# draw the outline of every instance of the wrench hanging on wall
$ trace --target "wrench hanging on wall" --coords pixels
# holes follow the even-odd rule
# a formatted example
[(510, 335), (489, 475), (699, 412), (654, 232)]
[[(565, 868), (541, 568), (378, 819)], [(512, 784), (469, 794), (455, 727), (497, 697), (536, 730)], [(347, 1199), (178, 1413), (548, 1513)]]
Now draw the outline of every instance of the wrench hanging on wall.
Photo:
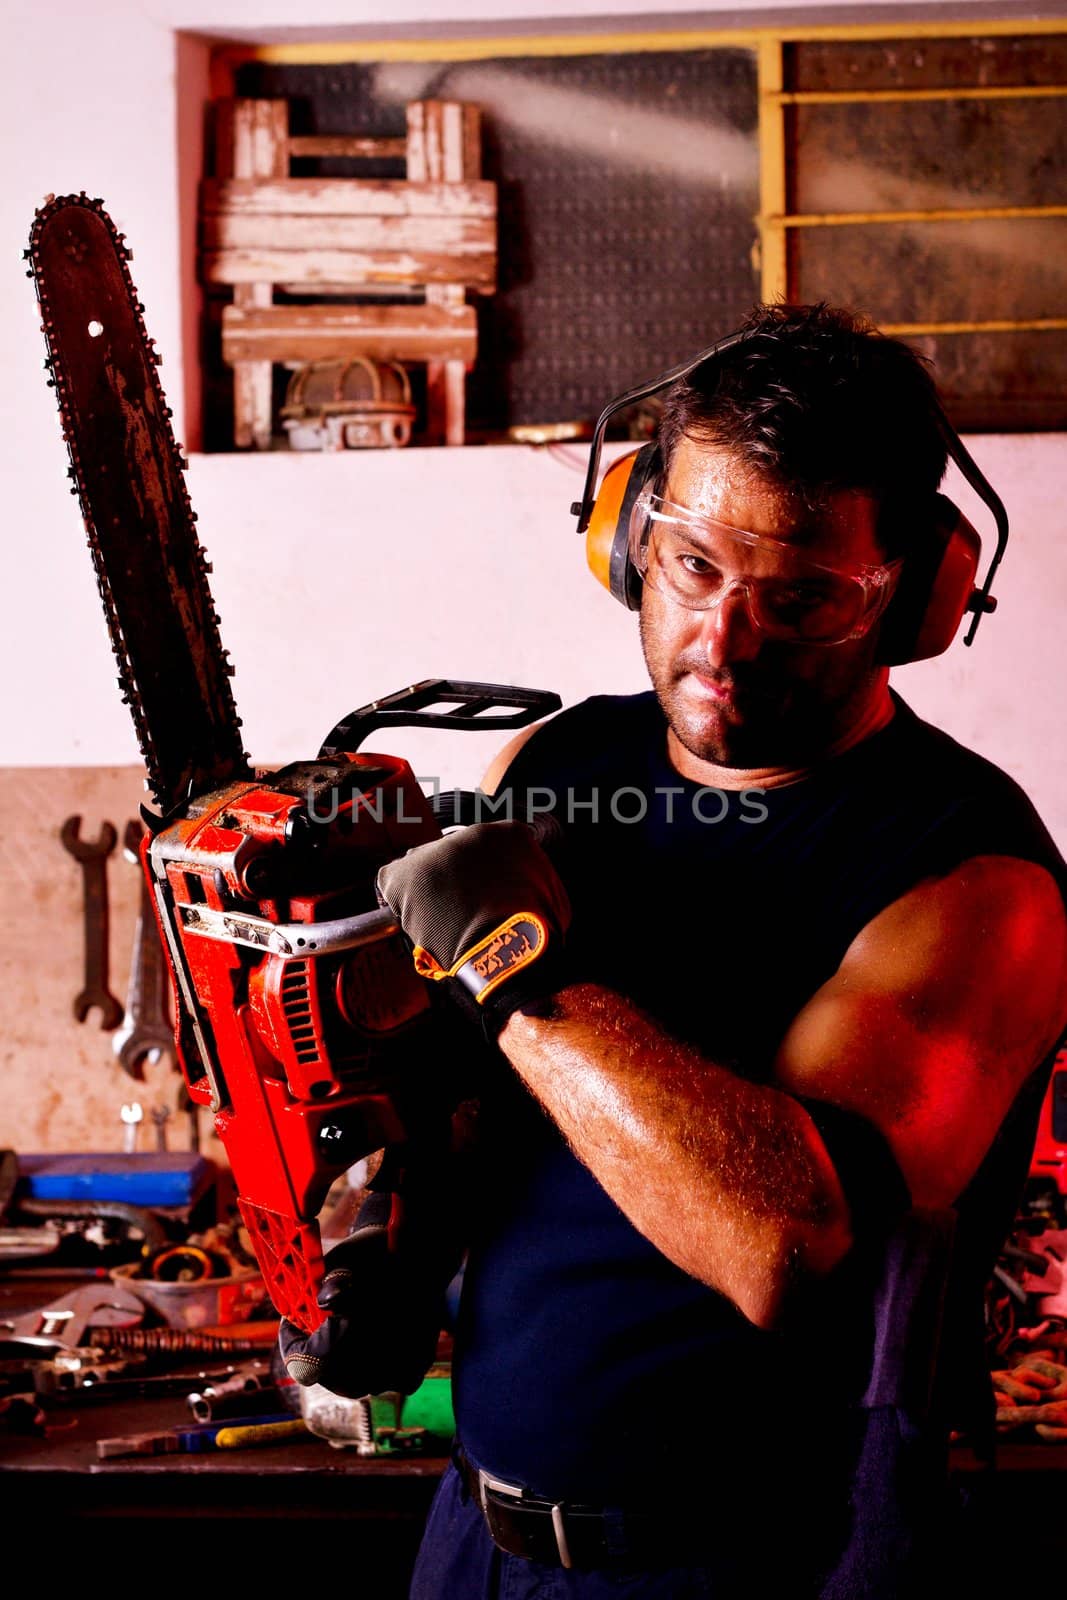
[(133, 941), (130, 978), (126, 998), (125, 1019), (112, 1038), (113, 1049), (124, 1071), (137, 1081), (144, 1082), (146, 1062), (153, 1065), (166, 1055), (174, 1067), (178, 1067), (171, 1007), (170, 977), (146, 878), (140, 869), (139, 852), (144, 830), (141, 821), (130, 820), (126, 825), (123, 842), (123, 856), (137, 867), (140, 884), (140, 901)]
[(107, 861), (117, 842), (117, 833), (110, 821), (102, 823), (97, 841), (91, 843), (80, 836), (81, 816), (71, 816), (63, 823), (60, 836), (64, 847), (81, 865), (83, 877), (84, 919), (84, 981), (82, 989), (73, 1002), (74, 1016), (83, 1023), (92, 1009), (99, 1009), (101, 1029), (114, 1030), (123, 1020), (123, 1005), (109, 989), (109, 925)]

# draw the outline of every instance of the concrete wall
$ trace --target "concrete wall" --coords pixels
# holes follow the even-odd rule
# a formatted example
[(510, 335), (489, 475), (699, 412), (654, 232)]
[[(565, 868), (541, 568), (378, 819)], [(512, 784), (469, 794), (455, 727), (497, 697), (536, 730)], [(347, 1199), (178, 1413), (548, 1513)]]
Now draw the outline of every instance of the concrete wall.
[[(69, 1020), (70, 1002), (80, 983), (80, 877), (57, 843), (63, 817), (81, 811), (87, 833), (106, 815), (120, 827), (139, 794), (138, 757), (115, 677), (50, 395), (40, 373), (41, 345), (33, 293), (17, 258), (43, 196), (83, 189), (102, 197), (134, 249), (133, 273), (164, 361), (162, 378), (184, 434), (193, 358), (189, 317), (199, 129), (206, 87), (207, 44), (178, 33), (268, 36), (293, 25), (363, 31), (445, 26), (444, 7), (414, 0), (308, 0), (299, 9), (282, 0), (46, 2), (5, 8), (0, 115), (9, 171), (0, 199), (0, 348), (6, 380), (0, 399), (6, 603), (0, 653), (5, 689), (1, 759), (5, 1006), (0, 1142), (28, 1150), (118, 1146), (118, 1107), (134, 1090), (114, 1065), (107, 1036)], [(463, 675), (553, 687), (568, 704), (592, 692), (644, 687), (633, 622), (590, 582), (567, 509), (581, 483), (578, 453), (502, 447), (345, 455), (193, 456), (188, 480), (212, 561), (225, 641), (237, 662), (235, 688), (252, 757), (262, 764), (309, 754), (344, 711), (425, 675)], [(897, 673), (897, 685), (918, 710), (996, 760), (1027, 786), (1058, 840), (1067, 848), (1067, 762), (1061, 734), (1067, 552), (1060, 529), (1067, 438), (1044, 435), (974, 438), (974, 455), (1006, 501), (1014, 528), (995, 617), (984, 623), (976, 647)], [(610, 18), (648, 13), (647, 3), (451, 1), (447, 25), (515, 29), (529, 16), (605, 26)], [(450, 783), (475, 783), (496, 740), (410, 735), (390, 741), (422, 773)], [(121, 992), (135, 899), (117, 864), (114, 973)]]

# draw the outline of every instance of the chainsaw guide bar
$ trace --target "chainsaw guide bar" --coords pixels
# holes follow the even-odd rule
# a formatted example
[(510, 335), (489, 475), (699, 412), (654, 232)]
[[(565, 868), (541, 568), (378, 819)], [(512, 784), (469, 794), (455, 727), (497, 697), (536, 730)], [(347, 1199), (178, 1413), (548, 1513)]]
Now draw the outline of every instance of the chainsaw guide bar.
[(118, 670), (119, 691), (130, 707), (153, 798), (165, 816), (190, 799), (251, 775), (231, 687), (229, 667), (207, 578), (210, 568), (199, 541), (184, 475), (185, 466), (157, 372), (159, 363), (127, 265), (132, 255), (101, 203), (82, 194), (51, 199), (36, 212), (26, 257), (40, 303), (50, 385), (55, 389), (70, 465), (72, 492), (78, 494)]

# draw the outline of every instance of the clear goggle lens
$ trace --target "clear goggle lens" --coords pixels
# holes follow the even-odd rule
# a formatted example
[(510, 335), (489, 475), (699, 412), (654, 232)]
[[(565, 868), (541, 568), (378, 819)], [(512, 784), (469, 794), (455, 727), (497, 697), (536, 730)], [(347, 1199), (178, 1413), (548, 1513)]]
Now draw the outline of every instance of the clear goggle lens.
[(883, 610), (892, 593), (902, 561), (840, 568), (818, 564), (787, 543), (735, 528), (694, 513), (646, 490), (636, 501), (630, 524), (630, 560), (651, 589), (689, 610), (715, 609), (732, 589), (742, 588), (753, 625), (775, 639), (816, 644), (834, 644), (863, 636)]

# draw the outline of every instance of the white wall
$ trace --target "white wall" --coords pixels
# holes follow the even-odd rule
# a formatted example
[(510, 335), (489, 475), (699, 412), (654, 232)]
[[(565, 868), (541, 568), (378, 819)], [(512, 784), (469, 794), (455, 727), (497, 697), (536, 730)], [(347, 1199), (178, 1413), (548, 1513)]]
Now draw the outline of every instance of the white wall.
[[(309, 754), (338, 715), (370, 697), (431, 673), (507, 678), (557, 689), (568, 702), (595, 690), (636, 688), (644, 683), (631, 620), (588, 580), (567, 507), (581, 479), (555, 455), (505, 448), (317, 457), (194, 457), (189, 482), (215, 569), (215, 587), (252, 755), (261, 762)], [(7, 690), (0, 762), (9, 765), (118, 765), (138, 760), (114, 673), (49, 392), (39, 371), (42, 349), (32, 291), (17, 257), (43, 195), (84, 189), (101, 196), (135, 250), (133, 273), (164, 360), (162, 377), (181, 429), (183, 406), (181, 286), (190, 269), (188, 188), (182, 213), (177, 186), (176, 29), (261, 35), (292, 25), (366, 28), (474, 23), (486, 15), (513, 27), (527, 16), (594, 19), (649, 14), (648, 1), (451, 0), (447, 7), (424, 0), (272, 0), (104, 0), (89, 7), (71, 0), (46, 1), (5, 11), (1, 127), (9, 168), (0, 206), (0, 350), (7, 381), (0, 396), (0, 446), (6, 513), (6, 612), (0, 659)], [(999, 587), (1001, 611), (983, 624), (976, 647), (898, 674), (901, 689), (921, 712), (995, 758), (1026, 784), (1062, 844), (1067, 847), (1067, 762), (1060, 727), (1067, 652), (1061, 619), (1067, 568), (1059, 516), (1067, 438), (1048, 435), (974, 439), (974, 452), (1007, 503), (1015, 531)], [(440, 751), (440, 735), (404, 743), (416, 763), (454, 781), (472, 781), (483, 762), (473, 743)], [(183, 121), (183, 138), (195, 137), (196, 115)], [(699, 9), (671, 0), (674, 15)]]

